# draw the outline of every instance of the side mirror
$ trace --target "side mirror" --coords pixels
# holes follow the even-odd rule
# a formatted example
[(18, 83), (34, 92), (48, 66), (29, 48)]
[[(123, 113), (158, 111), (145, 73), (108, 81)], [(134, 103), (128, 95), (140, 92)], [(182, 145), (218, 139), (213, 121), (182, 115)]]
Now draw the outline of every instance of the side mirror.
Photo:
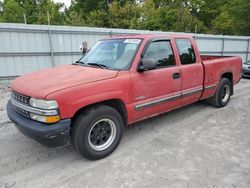
[(156, 69), (157, 66), (156, 63), (155, 59), (151, 58), (146, 58), (141, 60), (141, 64), (138, 68), (138, 72), (142, 72), (144, 71)]

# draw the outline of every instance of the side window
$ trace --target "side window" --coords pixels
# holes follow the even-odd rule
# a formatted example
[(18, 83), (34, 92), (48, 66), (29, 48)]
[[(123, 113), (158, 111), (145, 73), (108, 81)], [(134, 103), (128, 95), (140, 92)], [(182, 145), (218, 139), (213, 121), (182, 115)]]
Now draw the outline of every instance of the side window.
[(176, 42), (180, 58), (181, 64), (185, 65), (188, 64), (192, 64), (196, 62), (196, 59), (193, 47), (192, 46), (191, 41), (188, 39), (176, 39)]
[(148, 47), (143, 57), (144, 58), (151, 58), (155, 59), (155, 60), (157, 64), (157, 68), (161, 68), (165, 67), (174, 66), (175, 64), (175, 62), (172, 49), (170, 43), (170, 41), (158, 41), (151, 43)]

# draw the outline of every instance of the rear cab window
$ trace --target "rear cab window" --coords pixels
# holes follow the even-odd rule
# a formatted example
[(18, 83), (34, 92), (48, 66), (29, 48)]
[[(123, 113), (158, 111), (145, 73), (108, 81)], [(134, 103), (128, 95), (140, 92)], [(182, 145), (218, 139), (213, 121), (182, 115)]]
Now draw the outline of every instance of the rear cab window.
[(194, 50), (194, 49), (190, 40), (188, 39), (175, 39), (180, 59), (182, 65), (194, 64), (196, 61), (196, 56)]

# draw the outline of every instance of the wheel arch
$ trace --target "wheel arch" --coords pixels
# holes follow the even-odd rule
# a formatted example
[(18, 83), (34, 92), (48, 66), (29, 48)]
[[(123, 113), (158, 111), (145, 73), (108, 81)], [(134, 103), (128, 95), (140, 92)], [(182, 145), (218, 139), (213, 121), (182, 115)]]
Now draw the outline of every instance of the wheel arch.
[(222, 74), (221, 77), (222, 78), (226, 78), (230, 81), (232, 85), (230, 93), (231, 93), (232, 96), (234, 92), (233, 85), (233, 73), (231, 72), (226, 72)]
[[(110, 100), (106, 100), (94, 103), (84, 106), (77, 110), (72, 118), (72, 122), (74, 122), (74, 121), (78, 115), (84, 111), (85, 111), (95, 106), (100, 105), (104, 105), (109, 106), (113, 108), (118, 111), (118, 112), (121, 116), (124, 122), (124, 125), (127, 125), (128, 117), (127, 109), (124, 102), (120, 99), (108, 99)], [(73, 123), (72, 124), (73, 126)]]

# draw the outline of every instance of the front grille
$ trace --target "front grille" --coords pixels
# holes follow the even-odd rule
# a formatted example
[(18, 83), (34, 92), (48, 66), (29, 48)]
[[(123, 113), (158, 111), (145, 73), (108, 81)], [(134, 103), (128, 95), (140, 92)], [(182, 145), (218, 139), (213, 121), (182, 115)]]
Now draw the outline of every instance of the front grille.
[[(29, 106), (29, 103), (30, 97), (20, 94), (14, 91), (12, 91), (11, 95), (12, 100), (16, 101), (18, 103)], [(24, 116), (29, 118), (30, 117), (30, 113), (27, 111), (15, 105), (14, 106), (13, 104), (15, 111)]]
[(12, 96), (15, 100), (27, 105), (29, 105), (29, 103), (30, 97), (23, 95), (20, 94), (16, 92), (12, 91)]
[(24, 116), (29, 118), (30, 117), (30, 113), (27, 111), (16, 106), (14, 106), (15, 110), (20, 114)]

